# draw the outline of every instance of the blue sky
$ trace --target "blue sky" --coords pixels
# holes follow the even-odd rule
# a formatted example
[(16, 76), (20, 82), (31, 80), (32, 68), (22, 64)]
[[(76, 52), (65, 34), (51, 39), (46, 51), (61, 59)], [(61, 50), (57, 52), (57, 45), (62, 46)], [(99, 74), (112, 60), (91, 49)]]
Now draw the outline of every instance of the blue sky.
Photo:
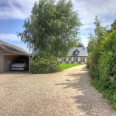
[[(23, 30), (23, 24), (25, 19), (28, 18), (31, 13), (31, 10), (36, 0), (0, 0), (0, 39), (9, 43), (16, 45), (25, 49), (28, 50), (26, 46), (27, 45), (22, 42), (21, 42), (20, 38), (17, 37), (17, 32), (22, 32)], [(79, 16), (83, 25), (80, 29), (80, 35), (79, 35), (83, 44), (86, 46), (87, 46), (88, 40), (87, 38), (89, 33), (94, 31), (95, 25), (94, 27), (95, 16), (98, 16), (101, 22), (101, 25), (106, 26), (106, 25), (110, 25), (116, 18), (116, 0), (78, 0), (72, 0), (74, 7), (75, 10), (78, 10)]]

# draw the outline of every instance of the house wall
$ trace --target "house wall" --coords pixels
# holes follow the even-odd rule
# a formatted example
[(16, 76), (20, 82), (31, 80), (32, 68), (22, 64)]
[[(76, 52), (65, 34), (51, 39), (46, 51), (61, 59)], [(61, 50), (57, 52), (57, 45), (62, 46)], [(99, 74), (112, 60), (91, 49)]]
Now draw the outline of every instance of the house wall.
[(87, 61), (87, 57), (85, 57), (85, 64)]
[[(84, 58), (85, 58), (85, 62), (83, 63), (86, 63), (87, 59), (86, 55), (85, 57), (83, 55), (83, 57), (64, 57), (66, 60), (66, 62), (62, 62), (62, 58), (58, 58), (58, 61), (64, 63), (68, 62), (71, 63), (74, 62), (74, 63), (79, 63), (80, 62), (81, 64), (81, 58)], [(74, 61), (74, 58), (78, 58), (78, 62), (75, 62)], [(70, 58), (70, 62), (69, 62), (69, 58)]]

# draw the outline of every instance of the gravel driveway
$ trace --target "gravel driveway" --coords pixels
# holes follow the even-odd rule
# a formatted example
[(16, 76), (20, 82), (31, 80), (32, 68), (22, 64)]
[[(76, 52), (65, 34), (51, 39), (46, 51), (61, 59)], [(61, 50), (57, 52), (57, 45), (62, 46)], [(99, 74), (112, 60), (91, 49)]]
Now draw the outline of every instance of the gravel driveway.
[(116, 116), (116, 111), (115, 111), (108, 105), (107, 100), (103, 99), (101, 94), (96, 91), (90, 84), (90, 79), (84, 64), (83, 66), (79, 66), (65, 70), (61, 72), (49, 74), (35, 74), (31, 75), (27, 74), (0, 74), (0, 116)]

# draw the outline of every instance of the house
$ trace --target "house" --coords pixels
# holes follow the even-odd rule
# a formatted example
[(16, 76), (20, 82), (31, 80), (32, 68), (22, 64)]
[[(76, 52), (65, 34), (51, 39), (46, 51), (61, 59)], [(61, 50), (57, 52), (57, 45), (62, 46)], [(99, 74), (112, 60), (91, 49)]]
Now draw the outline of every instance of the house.
[(78, 47), (71, 49), (66, 57), (59, 58), (59, 61), (62, 63), (86, 63), (88, 54), (87, 49), (86, 47)]
[(9, 71), (11, 63), (17, 58), (21, 56), (21, 57), (25, 56), (23, 57), (28, 57), (29, 59), (29, 72), (30, 70), (30, 61), (31, 55), (23, 49), (14, 45), (7, 43), (1, 40), (0, 41), (0, 73)]

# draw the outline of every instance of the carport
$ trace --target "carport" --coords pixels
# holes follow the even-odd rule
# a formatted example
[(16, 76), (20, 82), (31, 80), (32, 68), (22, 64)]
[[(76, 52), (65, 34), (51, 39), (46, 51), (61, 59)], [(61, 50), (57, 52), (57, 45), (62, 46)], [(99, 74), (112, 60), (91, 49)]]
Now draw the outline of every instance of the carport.
[[(10, 69), (10, 67), (13, 61), (16, 60), (16, 59), (21, 57), (22, 59), (24, 56), (24, 60), (26, 56), (28, 60), (29, 61), (29, 56), (21, 55), (4, 55), (4, 61), (3, 70), (4, 72), (8, 72)], [(29, 62), (28, 63), (29, 66)], [(28, 68), (29, 68), (29, 67), (28, 66)], [(28, 69), (28, 71), (29, 71), (29, 70)]]
[(10, 70), (10, 66), (15, 59), (19, 57), (27, 57), (29, 62), (28, 61), (29, 65), (29, 73), (30, 71), (30, 66), (31, 56), (28, 52), (21, 48), (5, 42), (0, 40), (0, 72), (8, 72)]

